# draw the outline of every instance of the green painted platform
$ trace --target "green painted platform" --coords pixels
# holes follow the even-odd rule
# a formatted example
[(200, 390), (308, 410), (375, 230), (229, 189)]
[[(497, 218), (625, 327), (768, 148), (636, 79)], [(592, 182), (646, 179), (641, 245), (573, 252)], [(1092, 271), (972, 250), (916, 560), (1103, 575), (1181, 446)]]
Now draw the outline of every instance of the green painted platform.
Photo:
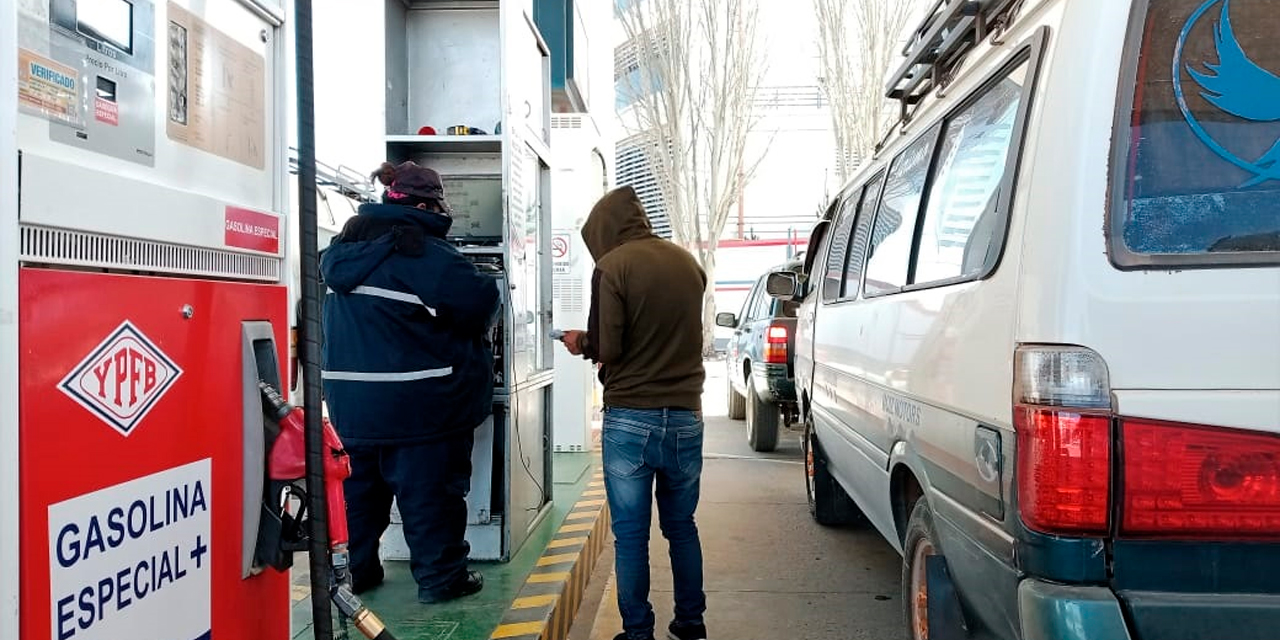
[[(552, 455), (553, 501), (550, 512), (509, 563), (472, 562), (470, 566), (484, 576), (484, 589), (478, 594), (449, 603), (425, 605), (416, 600), (417, 591), (406, 562), (385, 562), (386, 579), (382, 586), (361, 596), (368, 607), (378, 615), (399, 640), (487, 640), (512, 604), (529, 574), (575, 503), (586, 489), (591, 477), (588, 472), (597, 458), (588, 453), (557, 453)], [(310, 595), (306, 555), (298, 555), (293, 572), (292, 637), (296, 639), (312, 638)], [(348, 636), (354, 640), (362, 636), (351, 627)]]

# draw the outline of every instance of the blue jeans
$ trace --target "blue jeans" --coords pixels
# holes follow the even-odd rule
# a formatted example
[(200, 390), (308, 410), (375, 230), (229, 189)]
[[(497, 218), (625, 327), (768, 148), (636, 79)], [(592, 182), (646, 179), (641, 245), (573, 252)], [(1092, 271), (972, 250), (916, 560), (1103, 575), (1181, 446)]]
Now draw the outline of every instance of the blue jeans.
[(655, 617), (648, 598), (650, 586), (649, 540), (655, 479), (660, 527), (669, 544), (674, 586), (675, 622), (701, 625), (706, 606), (703, 588), (702, 550), (694, 517), (699, 498), (702, 463), (703, 425), (701, 412), (673, 409), (632, 409), (606, 406), (603, 421), (603, 457), (605, 480), (615, 539), (617, 596), (624, 629), (629, 638), (644, 639), (653, 637)]

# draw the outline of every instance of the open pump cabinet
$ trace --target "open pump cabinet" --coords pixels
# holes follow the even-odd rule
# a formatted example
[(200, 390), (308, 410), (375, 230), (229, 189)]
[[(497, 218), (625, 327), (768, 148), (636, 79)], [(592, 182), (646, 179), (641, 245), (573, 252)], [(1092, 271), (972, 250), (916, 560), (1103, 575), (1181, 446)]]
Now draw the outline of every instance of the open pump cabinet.
[[(548, 50), (533, 21), (532, 0), (453, 2), (417, 0), (386, 3), (386, 154), (393, 164), (410, 160), (440, 172), (454, 220), (449, 240), (483, 271), (496, 276), (503, 291), (500, 316), (493, 332), (495, 390), (493, 418), (476, 430), (467, 532), (473, 560), (509, 560), (547, 514), (551, 497), (550, 430), (554, 373), (551, 241), (550, 63)], [(398, 512), (393, 512), (391, 527), (383, 541), (383, 556), (395, 560), (408, 560)], [(418, 134), (428, 126), (436, 133)]]
[(286, 176), (285, 5), (278, 0), (25, 0), (5, 4), (0, 19), (0, 346), (0, 580), (0, 638), (288, 638), (289, 590), (287, 574), (254, 565), (269, 438), (257, 384), (261, 380), (285, 389), (289, 316)]

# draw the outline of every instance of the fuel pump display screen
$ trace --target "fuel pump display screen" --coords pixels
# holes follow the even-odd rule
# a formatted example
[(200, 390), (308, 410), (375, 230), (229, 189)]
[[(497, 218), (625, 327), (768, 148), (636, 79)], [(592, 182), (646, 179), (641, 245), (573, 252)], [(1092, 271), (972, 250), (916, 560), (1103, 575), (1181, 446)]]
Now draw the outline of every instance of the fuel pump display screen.
[(23, 63), (19, 69), (19, 97), (22, 113), (48, 120), (58, 126), (46, 127), (48, 140), (154, 168), (157, 156), (156, 17), (155, 0), (22, 0), (18, 5), (20, 24), (18, 47)]
[(133, 45), (133, 5), (125, 0), (78, 0), (76, 4), (77, 27), (80, 32), (104, 41), (127, 53), (132, 53)]
[(503, 207), (502, 180), (500, 176), (442, 176), (446, 199), (452, 211), (453, 223), (450, 234), (454, 238), (485, 238), (500, 239), (503, 233)]

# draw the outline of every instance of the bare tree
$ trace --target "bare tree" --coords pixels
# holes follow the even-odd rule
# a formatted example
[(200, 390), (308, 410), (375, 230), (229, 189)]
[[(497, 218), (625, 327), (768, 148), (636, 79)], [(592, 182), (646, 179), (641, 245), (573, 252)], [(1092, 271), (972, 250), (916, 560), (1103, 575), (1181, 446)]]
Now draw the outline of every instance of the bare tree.
[(644, 141), (644, 151), (670, 220), (675, 241), (691, 251), (706, 273), (709, 282), (704, 297), (704, 350), (711, 351), (714, 332), (714, 302), (715, 256), (720, 236), (742, 189), (754, 174), (763, 153), (748, 158), (747, 141), (759, 120), (752, 108), (753, 95), (765, 70), (758, 30), (758, 0), (647, 0), (635, 3), (620, 17), (631, 47), (621, 61), (628, 99), (634, 100), (623, 119), (625, 127)]
[(824, 87), (830, 102), (841, 180), (847, 180), (863, 158), (867, 157), (897, 117), (897, 104), (886, 99), (884, 88), (886, 78), (900, 58), (901, 38), (911, 18), (919, 14), (924, 0), (812, 0), (818, 20), (819, 45)]

